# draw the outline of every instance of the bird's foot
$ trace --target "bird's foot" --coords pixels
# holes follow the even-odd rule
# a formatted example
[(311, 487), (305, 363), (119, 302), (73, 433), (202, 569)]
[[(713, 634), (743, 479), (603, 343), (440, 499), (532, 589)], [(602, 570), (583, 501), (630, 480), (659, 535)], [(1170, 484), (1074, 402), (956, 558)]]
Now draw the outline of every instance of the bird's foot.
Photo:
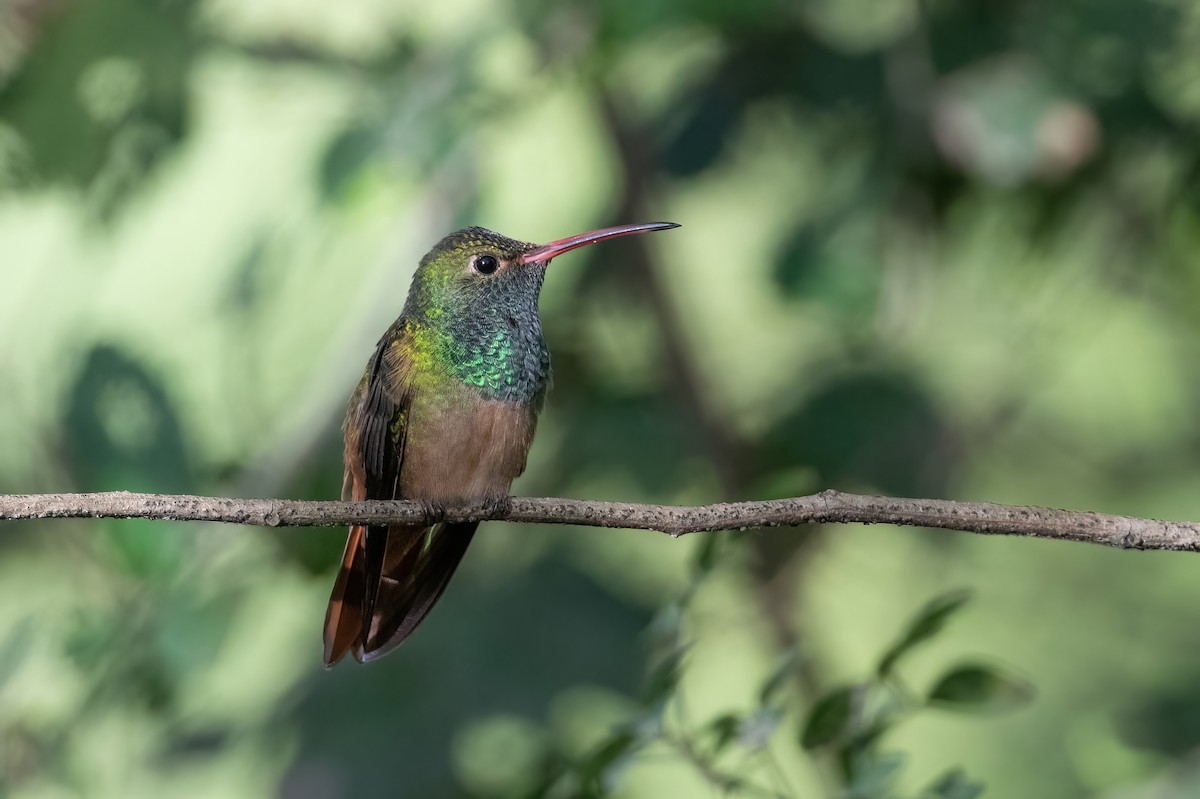
[(481, 511), (481, 517), (484, 519), (490, 519), (499, 516), (507, 515), (511, 508), (511, 497), (507, 495), (492, 497), (487, 498), (480, 502), (479, 507)]
[(423, 513), (425, 524), (430, 525), (442, 522), (460, 523), (465, 522), (475, 522), (506, 515), (511, 506), (511, 498), (505, 495), (481, 499), (471, 502), (448, 503), (444, 501), (416, 500)]
[(447, 508), (445, 504), (428, 500), (416, 500), (422, 511), (426, 524), (431, 525), (439, 522), (445, 519)]

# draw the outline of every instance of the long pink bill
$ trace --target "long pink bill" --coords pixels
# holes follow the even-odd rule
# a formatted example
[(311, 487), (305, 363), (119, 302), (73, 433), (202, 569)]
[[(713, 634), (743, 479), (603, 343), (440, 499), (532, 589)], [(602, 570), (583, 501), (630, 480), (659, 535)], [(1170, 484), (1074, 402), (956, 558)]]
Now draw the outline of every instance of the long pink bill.
[(519, 259), (519, 263), (546, 263), (557, 256), (577, 248), (612, 238), (633, 234), (676, 228), (679, 224), (667, 222), (622, 225), (601, 229), (557, 240), (540, 246), (521, 255)]

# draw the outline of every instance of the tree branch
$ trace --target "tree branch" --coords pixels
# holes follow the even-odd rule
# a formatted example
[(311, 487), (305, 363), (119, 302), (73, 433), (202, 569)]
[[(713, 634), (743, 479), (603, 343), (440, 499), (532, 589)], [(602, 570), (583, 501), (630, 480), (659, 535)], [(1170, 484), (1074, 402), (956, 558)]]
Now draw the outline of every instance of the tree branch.
[(982, 534), (1011, 535), (1085, 542), (1125, 549), (1200, 551), (1200, 523), (1167, 521), (1035, 507), (927, 499), (913, 499), (851, 494), (830, 490), (804, 497), (695, 506), (673, 506), (552, 498), (511, 498), (502, 504), (440, 509), (409, 501), (371, 501), (354, 503), (268, 499), (244, 499), (120, 492), (75, 494), (0, 495), (0, 521), (57, 518), (130, 518), (231, 523), (264, 526), (345, 526), (351, 524), (429, 524), (439, 521), (497, 520), (651, 530), (677, 537), (688, 533), (818, 523), (882, 523), (940, 528)]

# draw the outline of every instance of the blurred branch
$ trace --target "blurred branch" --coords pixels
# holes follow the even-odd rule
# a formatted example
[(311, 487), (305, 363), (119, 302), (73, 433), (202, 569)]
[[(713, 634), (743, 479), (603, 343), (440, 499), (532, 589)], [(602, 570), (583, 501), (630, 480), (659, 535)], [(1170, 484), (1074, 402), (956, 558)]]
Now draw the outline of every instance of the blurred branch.
[(411, 49), (407, 40), (401, 38), (391, 49), (380, 52), (351, 55), (328, 50), (300, 41), (283, 37), (256, 41), (239, 41), (218, 37), (210, 37), (205, 40), (209, 46), (262, 62), (279, 66), (304, 66), (372, 78), (385, 76), (406, 59)]
[[(646, 297), (660, 332), (669, 386), (696, 430), (695, 440), (702, 446), (720, 482), (725, 500), (739, 499), (751, 493), (756, 478), (752, 443), (741, 437), (729, 414), (722, 411), (705, 384), (698, 360), (649, 242), (632, 236), (627, 242), (628, 264), (639, 283), (637, 295)], [(796, 645), (797, 633), (793, 614), (796, 604), (794, 593), (799, 579), (778, 579), (786, 573), (804, 567), (800, 554), (816, 537), (810, 533), (804, 536), (789, 536), (787, 541), (761, 535), (751, 538), (757, 599), (781, 650)], [(650, 177), (659, 170), (648, 131), (622, 118), (619, 100), (601, 86), (595, 87), (602, 118), (621, 165), (624, 189), (615, 219), (652, 218)], [(819, 683), (814, 662), (806, 658), (798, 673), (807, 693), (816, 695)]]
[[(705, 449), (728, 498), (734, 498), (744, 490), (749, 482), (747, 448), (712, 400), (690, 348), (684, 326), (676, 310), (648, 243), (633, 237), (626, 241), (627, 263), (638, 284), (638, 294), (647, 298), (652, 313), (658, 325), (664, 350), (664, 362), (669, 378), (667, 382), (698, 430), (697, 439)], [(600, 111), (610, 139), (619, 157), (624, 185), (623, 193), (614, 219), (650, 218), (648, 177), (656, 172), (655, 161), (643, 134), (622, 120), (618, 101), (602, 88), (596, 88)]]
[(881, 523), (939, 528), (982, 534), (1012, 535), (1084, 542), (1124, 549), (1200, 551), (1200, 524), (1003, 504), (859, 495), (830, 490), (803, 497), (694, 506), (657, 505), (555, 498), (511, 497), (502, 502), (443, 509), (412, 501), (342, 502), (228, 498), (119, 492), (80, 494), (0, 495), (0, 521), (54, 518), (131, 518), (232, 523), (273, 527), (414, 524), (492, 520), (650, 530), (678, 537), (689, 533), (821, 523)]

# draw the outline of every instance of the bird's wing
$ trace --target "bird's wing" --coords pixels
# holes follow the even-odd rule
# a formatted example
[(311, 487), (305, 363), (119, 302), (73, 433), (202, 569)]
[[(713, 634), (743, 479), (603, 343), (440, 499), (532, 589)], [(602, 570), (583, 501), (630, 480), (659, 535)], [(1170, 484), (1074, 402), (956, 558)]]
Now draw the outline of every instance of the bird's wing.
[[(327, 611), (324, 635), (324, 662), (330, 667), (349, 651), (361, 662), (377, 658), (399, 645), (420, 623), (439, 598), (469, 544), (477, 523), (424, 526), (352, 526)], [(343, 491), (344, 500), (393, 499), (402, 497), (400, 479), (407, 437), (408, 411), (412, 403), (407, 323), (402, 319), (381, 340), (350, 403), (345, 428), (345, 467)]]

